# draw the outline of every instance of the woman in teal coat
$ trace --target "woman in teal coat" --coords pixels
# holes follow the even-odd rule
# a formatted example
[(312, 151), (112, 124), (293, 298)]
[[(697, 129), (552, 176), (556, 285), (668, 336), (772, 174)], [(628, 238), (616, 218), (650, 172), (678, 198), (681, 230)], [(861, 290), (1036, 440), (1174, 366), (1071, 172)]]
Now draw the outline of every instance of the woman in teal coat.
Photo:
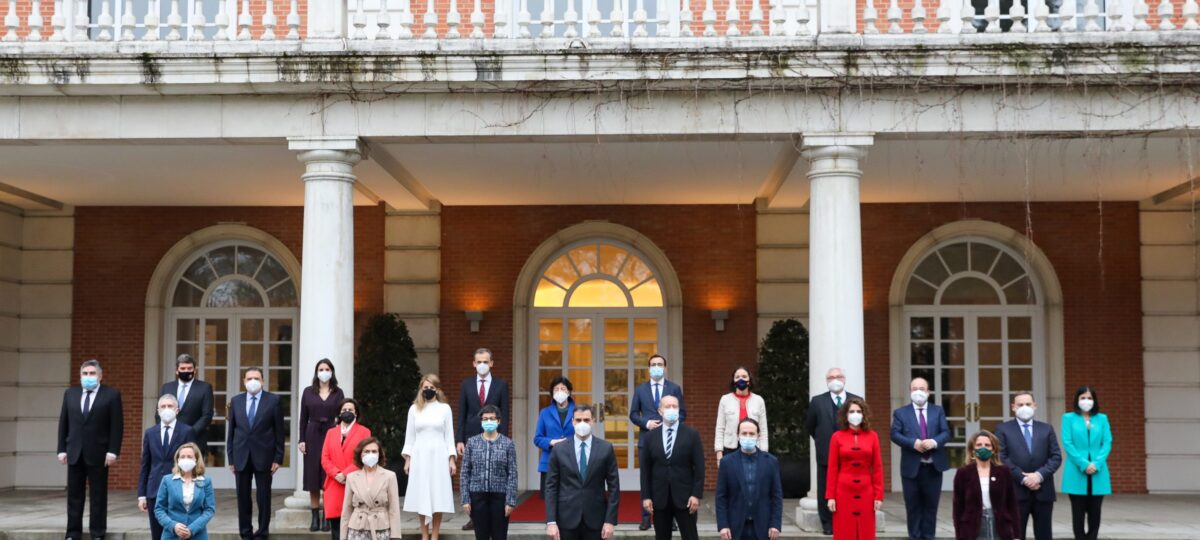
[(206, 526), (215, 514), (215, 500), (212, 482), (203, 476), (205, 469), (198, 446), (193, 443), (186, 443), (176, 451), (173, 472), (162, 479), (156, 499), (155, 515), (164, 530), (162, 540), (177, 540), (185, 537), (189, 540), (207, 540), (208, 536)]
[(1107, 465), (1107, 459), (1112, 449), (1112, 435), (1107, 417), (1101, 413), (1094, 388), (1085, 385), (1080, 387), (1075, 394), (1074, 412), (1065, 413), (1062, 422), (1063, 449), (1066, 456), (1062, 486), (1062, 491), (1068, 494), (1071, 502), (1074, 533), (1076, 540), (1096, 540), (1098, 534), (1103, 496), (1111, 494), (1110, 474)]

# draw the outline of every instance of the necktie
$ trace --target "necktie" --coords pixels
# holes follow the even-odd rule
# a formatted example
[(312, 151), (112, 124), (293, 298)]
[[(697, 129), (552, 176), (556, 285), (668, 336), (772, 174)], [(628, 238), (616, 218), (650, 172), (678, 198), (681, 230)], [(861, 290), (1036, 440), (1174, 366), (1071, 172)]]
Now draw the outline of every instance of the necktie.
[(485, 379), (480, 379), (479, 397), (480, 405), (483, 406), (486, 400), (485, 387)]
[(1032, 455), (1032, 441), (1031, 424), (1024, 424), (1023, 428), (1024, 437), (1027, 448)]
[(162, 445), (164, 449), (169, 448), (170, 436), (170, 427), (166, 425), (162, 441)]
[(178, 398), (178, 405), (181, 410), (186, 399), (187, 395), (190, 388), (190, 384), (188, 385), (181, 385), (181, 386)]
[(251, 426), (253, 426), (257, 410), (257, 396), (252, 396), (250, 408), (248, 414), (248, 419)]
[(922, 439), (927, 439), (928, 437), (927, 423), (924, 408), (918, 409), (920, 433)]
[(87, 390), (83, 406), (82, 413), (85, 418), (89, 415), (91, 409), (92, 403), (92, 397), (93, 391), (91, 390)]
[(581, 479), (586, 477), (587, 462), (588, 458), (587, 453), (587, 443), (582, 443), (580, 448), (579, 463), (579, 467), (580, 475)]
[(667, 429), (667, 435), (665, 452), (668, 459), (670, 459), (672, 455), (673, 449), (673, 427)]
[(842, 404), (842, 398), (841, 396), (837, 396), (836, 398), (835, 396), (835, 403), (836, 407), (840, 409), (840, 408)]
[(659, 406), (661, 394), (660, 393), (660, 387), (659, 383), (654, 383), (654, 402), (656, 410)]

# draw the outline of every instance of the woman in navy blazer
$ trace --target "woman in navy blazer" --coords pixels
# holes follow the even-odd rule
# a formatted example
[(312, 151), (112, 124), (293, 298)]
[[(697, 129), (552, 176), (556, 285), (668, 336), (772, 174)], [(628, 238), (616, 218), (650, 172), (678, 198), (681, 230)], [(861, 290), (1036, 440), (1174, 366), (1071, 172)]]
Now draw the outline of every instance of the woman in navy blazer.
[[(1020, 540), (1022, 531), (1018, 524), (1019, 514), (1012, 472), (999, 458), (998, 451), (1000, 444), (998, 438), (984, 429), (967, 440), (968, 457), (965, 465), (957, 469), (954, 481), (952, 516), (956, 540)], [(985, 485), (987, 490), (986, 499), (984, 493)]]
[(193, 443), (187, 443), (176, 450), (173, 474), (162, 479), (156, 499), (155, 515), (164, 530), (161, 540), (171, 540), (182, 539), (185, 532), (189, 540), (208, 540), (206, 526), (215, 514), (215, 500), (213, 487), (211, 481), (203, 476), (205, 470), (199, 447)]

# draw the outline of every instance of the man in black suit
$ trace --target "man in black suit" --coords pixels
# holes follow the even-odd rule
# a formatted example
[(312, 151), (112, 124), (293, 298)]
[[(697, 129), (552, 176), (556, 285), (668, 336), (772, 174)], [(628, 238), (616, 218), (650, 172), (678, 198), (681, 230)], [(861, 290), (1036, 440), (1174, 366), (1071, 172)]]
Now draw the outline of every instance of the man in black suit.
[(1020, 516), (1021, 539), (1025, 540), (1029, 516), (1033, 517), (1035, 539), (1040, 540), (1050, 540), (1052, 536), (1052, 517), (1054, 502), (1056, 498), (1053, 476), (1061, 464), (1062, 457), (1056, 434), (1052, 426), (1034, 419), (1036, 404), (1031, 393), (1021, 392), (1013, 395), (1011, 407), (1017, 417), (997, 426), (995, 434), (1001, 443), (1000, 458), (1011, 471), (1016, 487)]
[[(284, 422), (284, 413), (280, 398), (262, 389), (263, 372), (260, 368), (253, 367), (245, 370), (243, 382), (247, 392), (234, 396), (228, 408), (226, 421), (228, 425), (227, 444), (227, 462), (230, 469), (235, 475), (240, 536), (244, 539), (268, 537), (271, 514), (271, 491), (272, 477), (284, 461), (284, 446), (287, 428)], [(251, 481), (257, 486), (258, 530), (252, 531)]]
[[(650, 379), (636, 387), (629, 410), (630, 420), (639, 426), (638, 455), (645, 455), (645, 438), (647, 434), (661, 426), (663, 422), (659, 412), (661, 397), (669, 395), (676, 397), (679, 413), (679, 421), (686, 419), (686, 408), (683, 401), (683, 392), (679, 385), (665, 378), (666, 358), (658, 353), (648, 358)], [(648, 530), (650, 526), (650, 513), (643, 509), (642, 518), (639, 530)]]
[(723, 455), (718, 468), (718, 478), (715, 502), (717, 525), (721, 540), (778, 540), (782, 527), (782, 511), (783, 501), (779, 463), (775, 456), (757, 449), (759, 426), (755, 420), (747, 418), (738, 423), (739, 451)]
[(618, 519), (619, 497), (619, 477), (616, 457), (611, 443), (592, 437), (593, 415), (591, 408), (576, 408), (573, 417), (575, 436), (568, 443), (558, 444), (553, 447), (549, 461), (546, 485), (547, 535), (553, 540), (611, 540)]
[(176, 361), (176, 380), (164, 384), (159, 395), (174, 395), (178, 401), (178, 421), (190, 425), (204, 457), (208, 454), (207, 442), (208, 438), (207, 430), (213, 419), (214, 413), (214, 405), (213, 388), (209, 383), (196, 379), (196, 365), (191, 355), (181, 354)]
[(815, 498), (819, 498), (818, 511), (824, 535), (833, 535), (833, 519), (825, 498), (827, 469), (830, 441), (833, 433), (839, 429), (837, 418), (838, 409), (850, 398), (860, 397), (845, 391), (845, 375), (839, 367), (829, 368), (826, 374), (826, 381), (829, 391), (813, 397), (807, 411), (806, 422), (806, 430), (813, 439), (817, 464), (817, 493)]
[(117, 461), (121, 447), (123, 432), (123, 408), (119, 390), (99, 384), (104, 376), (98, 360), (91, 359), (82, 363), (80, 370), (81, 387), (70, 387), (65, 392), (59, 420), (57, 450), (60, 464), (68, 465), (67, 539), (82, 540), (82, 520), (86, 487), (91, 500), (90, 511), (89, 532), (92, 538), (104, 539), (106, 528), (108, 468)]
[[(485, 405), (496, 405), (500, 410), (500, 429), (507, 435), (509, 419), (509, 402), (508, 387), (505, 381), (494, 376), (491, 372), (493, 365), (492, 352), (486, 348), (480, 348), (475, 351), (473, 362), (477, 375), (465, 379), (460, 388), (455, 433), (457, 451), (460, 457), (464, 454), (466, 440), (483, 432), (479, 413)], [(464, 530), (472, 530), (474, 526), (473, 521), (469, 518), (467, 523), (461, 528)]]
[(655, 429), (647, 433), (643, 439), (644, 448), (641, 460), (641, 495), (644, 511), (652, 513), (656, 540), (668, 540), (672, 535), (672, 523), (677, 523), (682, 540), (698, 540), (697, 513), (704, 489), (705, 469), (704, 453), (698, 432), (691, 427), (683, 424), (679, 399), (673, 395), (663, 395), (660, 399), (659, 415), (662, 419), (661, 429)]
[(163, 527), (156, 518), (154, 511), (158, 490), (163, 477), (173, 473), (175, 452), (184, 444), (195, 441), (195, 435), (190, 426), (178, 420), (178, 401), (173, 395), (167, 394), (159, 397), (157, 412), (160, 422), (144, 431), (141, 458), (141, 464), (137, 489), (139, 510), (148, 513), (152, 539), (162, 537)]

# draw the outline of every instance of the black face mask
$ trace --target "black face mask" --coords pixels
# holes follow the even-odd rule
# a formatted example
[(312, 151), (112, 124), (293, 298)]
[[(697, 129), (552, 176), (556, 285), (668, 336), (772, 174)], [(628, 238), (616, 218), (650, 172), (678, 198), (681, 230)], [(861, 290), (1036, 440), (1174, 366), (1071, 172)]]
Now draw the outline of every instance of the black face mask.
[(353, 422), (356, 417), (355, 413), (351, 411), (344, 411), (340, 413), (339, 418), (343, 424), (349, 424)]
[(177, 376), (180, 381), (186, 383), (191, 381), (195, 375), (194, 372), (177, 372)]
[(736, 388), (740, 390), (746, 390), (749, 386), (749, 381), (745, 380), (737, 380), (735, 383)]
[(423, 398), (427, 401), (433, 400), (436, 395), (436, 391), (433, 389), (424, 389), (422, 393)]

